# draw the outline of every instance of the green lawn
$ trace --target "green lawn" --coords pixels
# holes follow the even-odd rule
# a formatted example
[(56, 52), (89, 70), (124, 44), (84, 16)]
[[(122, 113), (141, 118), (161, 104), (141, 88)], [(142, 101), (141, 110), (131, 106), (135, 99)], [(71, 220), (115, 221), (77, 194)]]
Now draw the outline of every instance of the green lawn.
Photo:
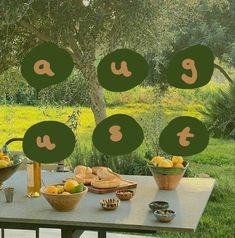
[(229, 141), (218, 139), (210, 139), (210, 143), (206, 149), (200, 154), (187, 158), (190, 162), (190, 168), (187, 175), (193, 177), (200, 173), (205, 173), (216, 179), (216, 185), (209, 200), (209, 202), (201, 219), (196, 232), (192, 234), (161, 232), (159, 235), (163, 238), (172, 238), (178, 237), (187, 238), (191, 237), (200, 238), (234, 238), (235, 216), (234, 217), (235, 209), (235, 160), (235, 142), (231, 140)]
[[(4, 144), (8, 139), (15, 137), (23, 137), (27, 129), (34, 124), (46, 120), (56, 120), (64, 123), (68, 120), (68, 116), (72, 113), (73, 109), (72, 107), (68, 107), (60, 108), (52, 107), (44, 108), (29, 106), (22, 106), (9, 105), (5, 106), (0, 106), (0, 130), (1, 134), (0, 141), (0, 146)], [(81, 144), (89, 148), (91, 147), (91, 136), (93, 131), (95, 127), (95, 124), (92, 112), (90, 108), (82, 107), (81, 109), (80, 107), (79, 125), (77, 129), (78, 137)], [(136, 117), (141, 113), (149, 109), (151, 105), (147, 104), (142, 104), (129, 104), (124, 107), (120, 106), (109, 108), (107, 110), (108, 115), (119, 113), (129, 114), (134, 117)], [(14, 143), (10, 147), (11, 150), (22, 150), (21, 144)]]

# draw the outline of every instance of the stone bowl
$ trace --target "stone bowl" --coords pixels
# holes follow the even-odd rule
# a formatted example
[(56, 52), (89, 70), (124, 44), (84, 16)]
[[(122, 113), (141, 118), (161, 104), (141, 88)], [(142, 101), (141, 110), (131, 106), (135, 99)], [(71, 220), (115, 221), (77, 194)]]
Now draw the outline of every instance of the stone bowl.
[(149, 207), (153, 212), (157, 210), (164, 210), (169, 208), (169, 203), (164, 201), (154, 201), (150, 203), (149, 206)]
[[(52, 207), (53, 208), (58, 211), (64, 212), (74, 210), (77, 206), (80, 201), (86, 194), (88, 190), (89, 189), (85, 186), (84, 185), (84, 189), (82, 192), (70, 194), (65, 194), (67, 195), (61, 194), (53, 194), (45, 192), (46, 187), (41, 188), (40, 191), (43, 196)], [(60, 184), (55, 184), (57, 185), (52, 185), (55, 186)]]
[(172, 210), (156, 210), (155, 212), (154, 210), (154, 215), (157, 219), (160, 222), (164, 222), (164, 223), (172, 221), (176, 216), (176, 213)]

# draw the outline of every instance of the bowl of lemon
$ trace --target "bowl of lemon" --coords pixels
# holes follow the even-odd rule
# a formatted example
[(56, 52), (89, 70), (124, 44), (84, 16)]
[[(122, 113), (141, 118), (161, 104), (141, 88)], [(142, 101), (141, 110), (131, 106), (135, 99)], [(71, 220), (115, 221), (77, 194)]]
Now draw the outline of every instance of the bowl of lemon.
[(10, 178), (16, 171), (19, 167), (22, 162), (22, 160), (18, 157), (20, 156), (13, 156), (8, 153), (3, 153), (5, 152), (0, 151), (0, 189), (2, 188), (3, 182)]
[(175, 190), (178, 185), (189, 165), (189, 163), (185, 161), (184, 161), (183, 157), (179, 156), (174, 156), (173, 155), (171, 159), (167, 159), (164, 157), (160, 156), (156, 156), (151, 159), (151, 160), (147, 162), (147, 164), (159, 188), (159, 189), (166, 190)]
[(43, 196), (52, 207), (53, 208), (58, 211), (64, 212), (74, 210), (77, 206), (80, 201), (86, 194), (88, 190), (88, 188), (81, 183), (78, 183), (76, 180), (70, 179), (63, 184), (57, 184), (49, 185), (45, 187), (42, 187), (40, 191)]

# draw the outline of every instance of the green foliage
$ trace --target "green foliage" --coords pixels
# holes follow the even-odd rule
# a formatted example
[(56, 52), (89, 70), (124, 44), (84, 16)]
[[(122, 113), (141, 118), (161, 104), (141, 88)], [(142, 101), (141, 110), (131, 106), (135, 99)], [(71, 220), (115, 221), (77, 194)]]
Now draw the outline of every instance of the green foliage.
[(77, 165), (81, 164), (87, 166), (91, 167), (99, 165), (100, 166), (105, 166), (111, 168), (112, 170), (121, 174), (126, 174), (126, 175), (130, 174), (143, 175), (150, 175), (150, 172), (147, 166), (146, 167), (146, 162), (142, 154), (138, 151), (133, 152), (130, 154), (123, 155), (119, 156), (109, 156), (101, 153), (94, 149), (92, 150), (84, 146), (81, 148), (78, 143), (75, 149), (74, 153), (70, 156), (69, 160), (73, 168)]
[(211, 48), (215, 55), (217, 57), (235, 66), (234, 55), (234, 46), (235, 28), (233, 23), (235, 18), (235, 1), (231, 0), (223, 0), (218, 2), (213, 0), (209, 1), (203, 1), (197, 2), (197, 11), (201, 13), (199, 18), (195, 21), (197, 22), (190, 21), (189, 24), (185, 24), (181, 29), (181, 31), (176, 34), (176, 40), (174, 46), (174, 50), (177, 51), (181, 49), (190, 45), (199, 44), (204, 44)]
[(73, 72), (69, 78), (65, 81), (56, 85), (46, 88), (40, 92), (39, 96), (40, 102), (40, 104), (60, 105), (67, 106), (72, 106), (76, 105), (85, 106), (90, 106), (90, 102), (89, 93), (87, 82), (80, 72), (74, 71)]
[(147, 87), (138, 86), (134, 88), (125, 92), (115, 93), (116, 92), (106, 91), (104, 92), (106, 104), (109, 106), (118, 106), (131, 103), (139, 103), (150, 104), (154, 102), (154, 92), (153, 87), (151, 87), (147, 86)]
[(233, 165), (235, 164), (234, 157), (234, 151), (235, 147), (234, 142), (233, 140), (224, 140), (212, 138), (210, 138), (209, 147), (202, 152), (198, 154), (188, 157), (187, 156), (187, 160), (195, 162), (195, 163), (213, 165), (221, 166), (228, 165)]
[(33, 88), (30, 87), (20, 74), (19, 70), (17, 68), (13, 67), (5, 71), (4, 74), (0, 75), (0, 93), (1, 91), (0, 98), (0, 103), (5, 103), (3, 104), (12, 103), (19, 103), (31, 105), (35, 103), (35, 97)]
[(210, 101), (208, 105), (206, 105), (206, 109), (203, 112), (206, 118), (206, 122), (213, 136), (218, 137), (231, 138), (235, 139), (235, 83), (231, 83), (229, 88), (226, 90), (220, 90)]
[(87, 82), (79, 71), (73, 71), (70, 77), (65, 81), (56, 85), (54, 85), (42, 90), (37, 97), (36, 92), (32, 87), (28, 85), (26, 81), (21, 75), (19, 69), (13, 67), (5, 71), (4, 74), (0, 75), (0, 91), (2, 92), (0, 96), (0, 103), (3, 104), (10, 103), (28, 105), (55, 105), (71, 106), (73, 105), (90, 106), (90, 99), (88, 94), (89, 92)]

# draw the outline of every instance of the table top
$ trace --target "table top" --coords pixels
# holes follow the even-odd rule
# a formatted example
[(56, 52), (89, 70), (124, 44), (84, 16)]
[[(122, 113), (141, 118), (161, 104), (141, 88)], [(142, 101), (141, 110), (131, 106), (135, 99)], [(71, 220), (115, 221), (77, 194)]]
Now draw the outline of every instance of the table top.
[[(124, 176), (125, 179), (136, 181), (138, 184), (135, 190), (135, 195), (131, 201), (121, 201), (120, 207), (112, 211), (106, 211), (101, 208), (99, 203), (102, 198), (116, 197), (114, 193), (106, 194), (102, 194), (87, 193), (80, 202), (78, 206), (74, 211), (66, 212), (58, 212), (53, 209), (42, 196), (38, 198), (26, 198), (26, 186), (27, 176), (25, 171), (17, 171), (10, 179), (4, 183), (4, 186), (12, 186), (15, 188), (14, 203), (6, 203), (3, 191), (0, 192), (0, 222), (15, 223), (19, 222), (23, 223), (36, 224), (86, 227), (89, 228), (100, 228), (109, 230), (109, 228), (124, 230), (149, 231), (163, 230), (176, 231), (185, 231), (190, 232), (195, 231), (207, 203), (215, 182), (213, 178), (182, 178), (182, 179), (176, 190), (171, 191), (159, 190), (152, 176)], [(174, 220), (169, 223), (162, 223), (158, 222), (147, 205), (154, 200), (163, 200), (169, 202), (170, 208), (176, 212), (176, 216)], [(45, 184), (59, 183), (66, 178), (71, 177), (71, 173), (42, 172), (42, 177)]]

